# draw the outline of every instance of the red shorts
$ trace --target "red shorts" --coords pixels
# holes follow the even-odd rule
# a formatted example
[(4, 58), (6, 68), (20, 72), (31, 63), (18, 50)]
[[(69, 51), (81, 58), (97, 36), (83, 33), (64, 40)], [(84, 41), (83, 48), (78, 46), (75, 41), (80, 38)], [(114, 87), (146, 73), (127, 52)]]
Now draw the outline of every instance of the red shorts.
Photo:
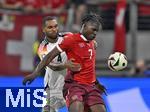
[(63, 93), (64, 93), (64, 97), (66, 101), (67, 106), (69, 107), (71, 103), (75, 101), (79, 101), (84, 102), (85, 107), (86, 106), (85, 108), (98, 104), (103, 104), (104, 106), (104, 102), (103, 99), (101, 95), (101, 91), (96, 88), (95, 84), (91, 85), (89, 85), (79, 84), (75, 82), (70, 82), (72, 83), (65, 83)]

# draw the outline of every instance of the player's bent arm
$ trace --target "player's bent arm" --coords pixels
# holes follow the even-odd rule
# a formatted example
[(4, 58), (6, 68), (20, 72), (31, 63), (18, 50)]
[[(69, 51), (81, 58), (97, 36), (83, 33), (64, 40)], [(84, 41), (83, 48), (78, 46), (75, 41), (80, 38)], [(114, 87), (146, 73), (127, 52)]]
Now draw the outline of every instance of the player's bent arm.
[[(55, 64), (55, 63), (51, 63), (51, 65), (48, 65), (50, 68), (52, 68), (52, 66), (53, 66), (53, 69), (54, 71), (59, 71), (59, 70), (68, 69), (71, 70), (72, 72), (76, 72), (81, 70), (81, 65), (78, 63), (73, 62), (74, 61), (74, 59), (70, 59), (66, 61), (65, 63), (61, 63), (61, 64)], [(51, 65), (53, 65), (51, 66)]]
[(44, 57), (37, 66), (36, 68), (32, 74), (36, 75), (37, 77), (38, 75), (38, 73), (42, 71), (42, 69), (48, 65), (59, 53), (60, 55), (60, 51), (56, 48), (58, 47), (56, 47)]
[(66, 69), (66, 67), (64, 63), (59, 63), (61, 64), (56, 63), (58, 64), (52, 63), (51, 63), (47, 66), (50, 68), (55, 71), (60, 71)]
[(33, 71), (34, 72), (26, 76), (23, 80), (23, 85), (26, 85), (26, 83), (31, 84), (33, 81), (39, 74), (43, 69), (45, 67), (54, 59), (52, 58), (55, 58), (60, 52), (56, 47), (44, 57), (42, 61), (41, 59), (41, 61), (37, 66), (35, 70)]

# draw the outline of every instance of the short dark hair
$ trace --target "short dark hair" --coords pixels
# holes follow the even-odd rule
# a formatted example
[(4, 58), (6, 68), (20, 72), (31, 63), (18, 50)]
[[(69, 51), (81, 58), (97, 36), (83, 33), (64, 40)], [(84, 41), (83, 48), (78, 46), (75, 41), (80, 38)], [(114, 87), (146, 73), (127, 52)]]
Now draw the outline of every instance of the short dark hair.
[(92, 13), (90, 14), (86, 14), (88, 15), (83, 16), (82, 21), (81, 25), (82, 23), (82, 25), (88, 22), (93, 22), (99, 25), (103, 24), (102, 23), (102, 19), (99, 15)]
[(47, 16), (43, 18), (42, 23), (43, 28), (46, 24), (46, 21), (51, 20), (57, 20), (57, 18), (53, 16)]

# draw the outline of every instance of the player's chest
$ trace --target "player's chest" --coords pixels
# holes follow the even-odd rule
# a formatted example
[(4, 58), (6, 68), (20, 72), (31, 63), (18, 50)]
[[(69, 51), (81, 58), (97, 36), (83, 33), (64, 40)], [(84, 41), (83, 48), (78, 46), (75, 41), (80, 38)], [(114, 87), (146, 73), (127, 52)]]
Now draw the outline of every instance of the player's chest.
[(73, 51), (74, 53), (82, 58), (87, 59), (92, 59), (93, 56), (95, 56), (95, 51), (94, 47), (92, 43), (88, 43), (80, 42), (81, 43), (77, 43), (74, 48)]
[(55, 46), (56, 47), (62, 40), (62, 38), (59, 38), (56, 43), (48, 43), (46, 46), (46, 51), (49, 52), (53, 50)]

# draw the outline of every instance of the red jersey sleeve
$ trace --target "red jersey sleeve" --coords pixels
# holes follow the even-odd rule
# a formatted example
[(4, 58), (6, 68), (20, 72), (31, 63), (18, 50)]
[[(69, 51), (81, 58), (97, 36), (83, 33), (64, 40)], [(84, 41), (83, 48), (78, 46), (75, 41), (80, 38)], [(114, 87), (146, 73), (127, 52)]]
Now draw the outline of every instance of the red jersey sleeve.
[(62, 42), (61, 43), (57, 45), (58, 50), (61, 52), (65, 51), (66, 52), (70, 51), (73, 47), (73, 45), (75, 41), (74, 37), (72, 36), (74, 35), (68, 35), (64, 37)]

